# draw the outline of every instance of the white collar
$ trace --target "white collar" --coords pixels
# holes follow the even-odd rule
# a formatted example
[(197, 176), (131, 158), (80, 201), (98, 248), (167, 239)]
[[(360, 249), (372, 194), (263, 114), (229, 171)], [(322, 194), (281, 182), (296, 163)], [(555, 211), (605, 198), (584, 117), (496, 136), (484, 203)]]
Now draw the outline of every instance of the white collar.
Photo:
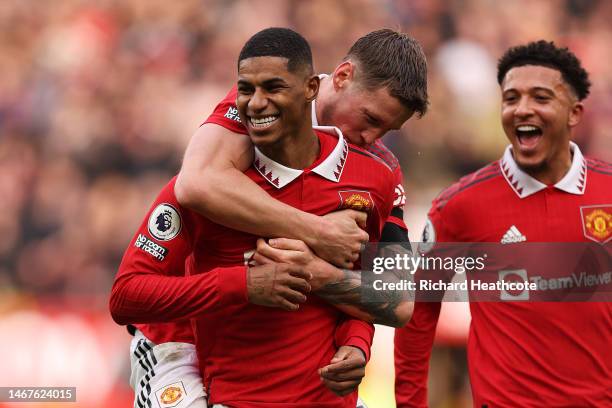
[[(339, 182), (348, 154), (348, 145), (339, 129), (335, 127), (327, 126), (313, 126), (313, 129), (337, 136), (338, 142), (332, 151), (321, 163), (311, 170), (313, 172), (333, 182)], [(255, 155), (253, 164), (257, 171), (271, 184), (279, 189), (284, 187), (300, 176), (304, 170), (293, 169), (285, 166), (267, 157), (255, 146)]]
[[(502, 158), (499, 162), (502, 173), (510, 186), (520, 198), (524, 198), (536, 193), (546, 188), (546, 185), (532, 177), (520, 169), (513, 157), (511, 146), (507, 146)], [(561, 180), (554, 185), (554, 187), (565, 192), (578, 195), (584, 194), (586, 183), (587, 168), (585, 160), (578, 146), (574, 143), (570, 141), (570, 149), (573, 154), (572, 164), (569, 170)]]

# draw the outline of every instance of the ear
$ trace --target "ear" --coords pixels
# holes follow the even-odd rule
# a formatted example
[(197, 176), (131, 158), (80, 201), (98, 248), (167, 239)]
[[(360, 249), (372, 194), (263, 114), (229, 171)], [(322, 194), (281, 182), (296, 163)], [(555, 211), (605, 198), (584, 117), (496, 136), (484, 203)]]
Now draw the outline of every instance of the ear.
[(571, 108), (570, 108), (568, 120), (568, 126), (571, 128), (579, 124), (582, 118), (584, 110), (584, 105), (580, 102), (575, 102)]
[(355, 72), (355, 64), (349, 60), (343, 62), (337, 66), (332, 75), (332, 78), (335, 91), (338, 91), (342, 89), (347, 87), (354, 78)]
[(313, 101), (317, 96), (319, 91), (320, 83), (320, 79), (318, 75), (314, 75), (307, 79), (306, 86), (306, 94), (307, 102), (309, 103)]

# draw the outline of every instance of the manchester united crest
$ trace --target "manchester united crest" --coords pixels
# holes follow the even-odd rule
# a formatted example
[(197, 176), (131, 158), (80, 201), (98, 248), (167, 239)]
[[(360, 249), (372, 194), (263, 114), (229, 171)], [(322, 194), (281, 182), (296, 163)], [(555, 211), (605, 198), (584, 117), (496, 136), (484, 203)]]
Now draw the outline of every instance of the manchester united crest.
[(600, 243), (605, 243), (612, 239), (612, 205), (602, 205), (600, 206), (586, 206), (580, 208), (584, 233), (587, 238)]
[(370, 212), (374, 207), (374, 202), (369, 192), (368, 191), (352, 190), (348, 190), (344, 191), (339, 191), (340, 199), (340, 209), (351, 209), (366, 212)]
[(182, 382), (178, 382), (166, 386), (156, 392), (157, 399), (161, 408), (168, 408), (175, 407), (183, 400), (186, 393)]

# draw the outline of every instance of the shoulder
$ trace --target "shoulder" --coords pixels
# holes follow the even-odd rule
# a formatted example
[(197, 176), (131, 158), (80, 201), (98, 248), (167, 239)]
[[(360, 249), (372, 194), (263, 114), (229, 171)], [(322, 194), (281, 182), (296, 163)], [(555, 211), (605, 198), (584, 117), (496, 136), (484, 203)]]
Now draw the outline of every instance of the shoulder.
[(607, 176), (612, 176), (612, 164), (599, 160), (586, 157), (587, 169), (588, 171), (600, 174)]
[(238, 110), (235, 104), (237, 93), (237, 89), (234, 85), (222, 101), (220, 101), (210, 115), (202, 124), (213, 123), (229, 129), (233, 132), (246, 134), (246, 130), (239, 116)]
[(393, 171), (400, 167), (399, 161), (396, 156), (392, 153), (386, 145), (379, 139), (366, 150), (381, 160)]
[(433, 202), (432, 207), (432, 211), (436, 210), (440, 211), (450, 203), (458, 203), (465, 197), (469, 197), (473, 198), (472, 195), (490, 186), (492, 181), (504, 180), (500, 168), (498, 160), (480, 169), (463, 177), (449, 187), (443, 190)]
[(393, 170), (389, 164), (379, 156), (366, 149), (350, 144), (348, 144), (348, 150), (350, 155), (355, 158), (356, 161), (360, 162), (361, 165), (367, 165), (370, 170), (377, 170), (382, 172), (386, 174), (393, 175)]

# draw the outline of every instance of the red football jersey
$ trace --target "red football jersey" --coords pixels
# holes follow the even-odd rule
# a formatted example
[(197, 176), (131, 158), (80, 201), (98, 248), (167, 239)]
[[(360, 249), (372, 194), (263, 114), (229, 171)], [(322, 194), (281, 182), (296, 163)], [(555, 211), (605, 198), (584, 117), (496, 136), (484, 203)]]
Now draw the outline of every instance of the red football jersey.
[[(603, 302), (565, 303), (522, 302), (470, 302), (472, 318), (468, 342), (469, 371), (475, 407), (544, 407), (612, 406), (612, 304)], [(612, 167), (607, 164), (584, 158), (576, 145), (572, 144), (573, 162), (566, 176), (553, 186), (546, 186), (523, 172), (516, 163), (509, 147), (501, 160), (465, 177), (441, 194), (433, 203), (425, 233), (430, 241), (447, 242), (582, 242), (593, 240), (605, 243), (612, 239), (612, 224), (600, 223), (596, 232), (588, 223), (587, 216), (597, 210), (603, 218), (612, 219)], [(405, 329), (397, 329), (395, 339), (396, 399), (399, 407), (427, 407), (426, 384), (429, 358), (440, 308), (440, 303), (417, 303), (412, 319)]]
[[(113, 290), (126, 289), (129, 295), (116, 300), (110, 307), (128, 322), (151, 321), (151, 315), (160, 322), (185, 317), (206, 317), (195, 320), (196, 342), (205, 382), (209, 388), (212, 403), (226, 403), (234, 407), (268, 406), (281, 403), (285, 406), (355, 407), (356, 393), (340, 399), (324, 387), (318, 378), (317, 369), (328, 364), (339, 345), (352, 345), (361, 348), (368, 358), (374, 327), (356, 319), (348, 319), (334, 308), (312, 295), (297, 313), (256, 306), (247, 303), (245, 263), (254, 249), (257, 237), (225, 228), (181, 207), (174, 198), (172, 181), (160, 195), (125, 255)], [(348, 146), (342, 137), (317, 130), (321, 148), (320, 157), (306, 170), (289, 169), (274, 162), (256, 150), (253, 167), (245, 173), (275, 197), (305, 211), (322, 214), (341, 208), (354, 208), (369, 212), (367, 229), (372, 240), (376, 240), (392, 206), (390, 197), (394, 188), (391, 169), (366, 151)], [(188, 341), (188, 326), (184, 322), (143, 324), (137, 327), (154, 342), (173, 341)], [(181, 279), (187, 256), (187, 268), (192, 275)], [(139, 279), (147, 273), (147, 283)]]
[[(403, 185), (403, 174), (398, 160), (394, 154), (378, 139), (375, 143), (368, 147), (366, 150), (385, 162), (389, 166), (393, 172), (395, 187), (393, 193), (393, 211), (387, 221), (398, 226), (407, 233), (407, 227), (403, 219), (403, 209), (405, 205), (406, 199), (405, 191)], [(236, 133), (247, 134), (246, 129), (242, 123), (235, 103), (237, 95), (237, 87), (234, 85), (225, 97), (215, 108), (213, 112), (204, 122), (217, 124)], [(316, 100), (311, 103), (312, 109), (312, 120), (313, 126), (320, 126), (316, 114)]]
[[(235, 407), (262, 407), (280, 404), (285, 407), (354, 407), (356, 394), (343, 398), (336, 397), (319, 382), (317, 370), (328, 363), (337, 349), (334, 339), (337, 323), (341, 315), (336, 309), (312, 295), (304, 306), (294, 313), (245, 303), (237, 303), (195, 321), (196, 342), (200, 361), (205, 363), (203, 368), (205, 383), (209, 390), (211, 403), (220, 403)], [(299, 209), (316, 214), (324, 214), (342, 208), (360, 209), (369, 213), (367, 230), (373, 242), (379, 238), (384, 220), (390, 215), (392, 203), (389, 198), (394, 188), (391, 169), (364, 150), (351, 147), (341, 138), (317, 130), (321, 146), (321, 157), (304, 171), (287, 168), (269, 159), (256, 149), (253, 167), (245, 173), (274, 197)], [(199, 246), (190, 271), (201, 273), (219, 265), (231, 266), (248, 261), (254, 247), (256, 237), (228, 229), (219, 225), (210, 225), (195, 240)]]

